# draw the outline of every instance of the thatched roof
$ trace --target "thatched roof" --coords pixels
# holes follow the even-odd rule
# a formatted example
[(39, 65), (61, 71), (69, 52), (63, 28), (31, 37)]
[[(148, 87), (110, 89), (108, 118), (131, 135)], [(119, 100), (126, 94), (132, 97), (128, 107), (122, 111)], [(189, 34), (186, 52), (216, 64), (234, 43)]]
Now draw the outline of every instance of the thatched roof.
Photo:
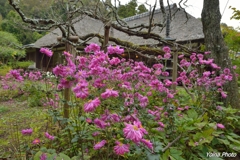
[[(178, 8), (176, 4), (171, 6), (171, 10), (172, 18), (170, 26), (170, 37), (176, 39), (176, 42), (186, 42), (194, 40), (204, 40), (204, 35), (202, 29), (202, 24), (200, 20), (188, 14), (182, 10)], [(104, 25), (101, 21), (91, 18), (87, 16), (82, 16), (74, 25), (75, 28), (79, 36), (83, 36), (91, 33), (95, 33), (103, 35), (104, 31)], [(160, 43), (156, 40), (150, 39), (144, 39), (140, 37), (130, 36), (124, 33), (114, 29), (111, 29), (110, 36), (116, 38), (133, 43), (139, 45), (151, 45)], [(39, 48), (46, 46), (51, 46), (57, 43), (57, 36), (61, 36), (61, 31), (58, 29), (56, 29), (44, 36), (35, 42), (35, 47)], [(145, 13), (127, 18), (123, 19), (127, 24), (132, 27), (136, 25), (143, 24), (148, 25), (149, 21), (149, 12), (145, 12)], [(165, 26), (163, 30), (157, 26), (152, 29), (151, 33), (159, 34), (163, 38), (167, 37), (166, 36)], [(156, 10), (154, 16), (154, 22), (158, 23), (163, 21), (163, 17), (160, 10)], [(98, 43), (98, 38), (93, 38), (87, 43), (93, 42)], [(147, 28), (140, 31), (147, 32)], [(167, 8), (166, 12), (169, 12)]]

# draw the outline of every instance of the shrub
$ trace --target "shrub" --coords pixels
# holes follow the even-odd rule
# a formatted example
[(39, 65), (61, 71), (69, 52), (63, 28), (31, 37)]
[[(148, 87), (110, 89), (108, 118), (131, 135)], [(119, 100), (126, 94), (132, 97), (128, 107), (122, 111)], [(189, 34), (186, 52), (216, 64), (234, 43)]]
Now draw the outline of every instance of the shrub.
[(0, 68), (0, 76), (5, 76), (12, 68), (11, 67), (6, 65), (2, 65)]
[(15, 69), (22, 69), (27, 70), (29, 66), (33, 64), (35, 62), (29, 61), (17, 61), (19, 62), (12, 63), (12, 68)]
[[(77, 156), (81, 159), (138, 159), (142, 160), (149, 159), (208, 159), (208, 153), (226, 152), (235, 153), (240, 152), (240, 136), (234, 133), (240, 126), (239, 122), (240, 118), (238, 115), (239, 111), (223, 104), (220, 100), (226, 98), (227, 94), (223, 90), (223, 85), (231, 81), (232, 77), (230, 69), (226, 68), (222, 69), (213, 62), (213, 59), (205, 59), (205, 54), (198, 54), (194, 53), (188, 58), (181, 55), (179, 76), (176, 83), (169, 80), (161, 81), (160, 77), (168, 75), (161, 56), (158, 57), (159, 64), (154, 64), (152, 68), (145, 66), (143, 62), (128, 61), (114, 57), (110, 58), (108, 55), (116, 53), (121, 54), (124, 50), (118, 47), (109, 46), (106, 53), (100, 51), (100, 47), (95, 44), (91, 44), (84, 49), (89, 55), (77, 57), (76, 65), (70, 53), (64, 52), (66, 60), (66, 64), (57, 66), (52, 70), (55, 77), (47, 76), (51, 80), (58, 80), (50, 82), (48, 80), (46, 84), (45, 98), (43, 99), (44, 105), (48, 110), (50, 116), (49, 121), (55, 125), (51, 128), (46, 128), (50, 132), (45, 133), (45, 140), (37, 139), (29, 148), (37, 152), (37, 157), (34, 158), (40, 159), (40, 155), (45, 157), (60, 154), (59, 152), (70, 157)], [(184, 89), (176, 93), (171, 87), (181, 81)], [(17, 71), (10, 72), (17, 81), (24, 80)], [(36, 144), (48, 148), (47, 151), (36, 149)], [(165, 47), (166, 54), (165, 58), (170, 57), (170, 48)], [(206, 67), (212, 68), (211, 72), (199, 70)], [(35, 87), (31, 93), (36, 94), (35, 91), (40, 89)]]

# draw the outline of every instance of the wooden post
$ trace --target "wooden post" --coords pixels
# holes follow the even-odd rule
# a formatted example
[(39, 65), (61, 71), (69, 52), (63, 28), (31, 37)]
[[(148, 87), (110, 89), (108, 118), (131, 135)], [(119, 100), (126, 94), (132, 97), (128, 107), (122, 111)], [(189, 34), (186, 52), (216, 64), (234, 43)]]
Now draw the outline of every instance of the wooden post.
[[(70, 88), (65, 88), (64, 93), (64, 99), (65, 101), (63, 110), (64, 114), (64, 118), (69, 118), (69, 111), (70, 107), (68, 103), (70, 100), (71, 93), (70, 92)], [(65, 45), (65, 50), (68, 52), (70, 52), (71, 47), (69, 43), (67, 41)]]
[[(70, 101), (71, 93), (71, 88), (66, 88), (64, 91), (63, 95), (64, 97), (65, 102), (64, 105), (63, 110), (64, 114), (64, 118), (69, 118), (69, 113), (70, 107), (68, 103)], [(73, 51), (73, 47), (67, 42), (65, 42), (65, 51), (67, 52), (71, 52)], [(77, 42), (79, 38), (77, 37), (79, 36), (69, 36), (69, 39), (68, 40), (75, 43)], [(62, 40), (62, 37), (57, 37), (57, 40), (60, 41)], [(77, 53), (73, 53), (73, 56), (75, 60), (76, 54)]]
[[(175, 52), (173, 54), (173, 71), (172, 78), (172, 82), (176, 82), (177, 76), (177, 70), (178, 58), (178, 54), (179, 53)], [(176, 91), (176, 84), (173, 84), (172, 87), (173, 90)]]
[(108, 23), (107, 23), (104, 28), (104, 40), (102, 48), (103, 48), (106, 53), (107, 50), (107, 46), (109, 39), (110, 28), (110, 24)]

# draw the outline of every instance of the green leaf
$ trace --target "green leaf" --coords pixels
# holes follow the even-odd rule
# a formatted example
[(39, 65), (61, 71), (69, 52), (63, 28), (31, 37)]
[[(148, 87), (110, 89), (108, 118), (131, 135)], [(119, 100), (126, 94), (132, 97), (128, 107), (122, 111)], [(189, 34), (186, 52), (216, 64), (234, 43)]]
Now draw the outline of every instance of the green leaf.
[(211, 134), (215, 131), (214, 130), (213, 128), (209, 128), (211, 129), (204, 130), (202, 134), (203, 134), (204, 137), (209, 137), (207, 136), (213, 135)]
[(169, 158), (168, 158), (170, 153), (169, 149), (167, 150), (166, 150), (162, 156), (162, 160), (169, 160)]
[(71, 141), (71, 143), (74, 143), (78, 141), (79, 137), (79, 136), (76, 135)]
[(195, 144), (193, 140), (190, 140), (188, 144), (190, 146), (195, 146)]
[(196, 111), (192, 109), (191, 109), (187, 111), (188, 117), (190, 118), (197, 119), (198, 115)]
[(238, 152), (240, 152), (240, 145), (236, 145), (232, 144), (228, 146), (230, 147), (230, 148)]
[(215, 146), (213, 145), (219, 144), (219, 143), (218, 139), (214, 137), (212, 141), (212, 145)]
[(182, 151), (178, 150), (174, 148), (170, 148), (170, 157), (171, 157), (177, 160), (185, 160), (180, 156), (182, 155)]
[(225, 133), (222, 131), (214, 131), (212, 134), (212, 135), (216, 136), (220, 136), (218, 135)]
[(234, 139), (230, 136), (226, 136), (229, 140), (240, 145), (240, 142)]
[(66, 155), (62, 153), (59, 153), (59, 156), (55, 159), (58, 160), (71, 160), (71, 158)]
[(228, 134), (234, 138), (236, 138), (240, 139), (240, 136), (234, 133), (230, 133)]
[(199, 138), (200, 140), (203, 136), (202, 133), (198, 132), (193, 136), (193, 138), (195, 141), (199, 141)]
[(231, 143), (227, 140), (226, 140), (218, 138), (218, 141), (226, 145), (229, 145)]
[(152, 154), (149, 152), (151, 154), (147, 154), (147, 156), (148, 160), (159, 160), (160, 155), (158, 154)]
[(160, 142), (156, 142), (155, 145), (156, 147), (154, 149), (155, 152), (160, 152), (163, 148), (162, 143)]
[(195, 126), (199, 127), (198, 128), (198, 129), (202, 129), (207, 123), (208, 122), (202, 122), (200, 123), (195, 123)]
[(40, 160), (40, 155), (41, 157), (42, 153), (43, 152), (39, 151), (35, 154), (34, 159), (35, 160)]

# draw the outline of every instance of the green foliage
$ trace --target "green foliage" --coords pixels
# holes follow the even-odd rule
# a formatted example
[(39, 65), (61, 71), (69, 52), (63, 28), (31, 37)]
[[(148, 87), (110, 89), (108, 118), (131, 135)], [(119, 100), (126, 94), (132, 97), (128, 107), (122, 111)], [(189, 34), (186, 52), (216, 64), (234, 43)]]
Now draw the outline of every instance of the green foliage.
[(229, 7), (233, 10), (233, 14), (231, 18), (232, 19), (240, 20), (240, 10), (239, 10), (234, 7)]
[(4, 106), (0, 106), (0, 114), (4, 113), (9, 111), (10, 109)]
[(224, 41), (225, 41), (227, 45), (230, 50), (235, 52), (235, 53), (240, 51), (240, 32), (239, 32), (232, 27), (230, 27), (226, 25), (222, 25), (221, 28), (222, 26), (223, 37), (224, 35)]
[(138, 6), (138, 12), (136, 13), (140, 14), (148, 11), (148, 9), (144, 6), (146, 5), (142, 4)]
[(29, 61), (18, 61), (14, 63), (11, 63), (12, 68), (15, 69), (25, 69), (23, 70), (29, 69), (27, 68), (35, 62)]
[(123, 18), (124, 18), (136, 15), (137, 14), (138, 14), (148, 11), (144, 5), (144, 4), (139, 5), (138, 7), (137, 2), (136, 0), (131, 0), (130, 2), (124, 5), (120, 5), (118, 8), (118, 15)]
[(27, 27), (26, 24), (23, 24), (22, 20), (18, 14), (14, 11), (10, 11), (7, 15), (5, 19), (4, 18), (1, 24), (1, 27), (3, 31), (11, 33), (15, 35), (20, 42), (22, 42), (22, 44), (29, 44), (34, 42), (38, 39), (42, 37), (44, 33), (40, 33), (26, 29), (23, 28), (23, 26)]
[(66, 155), (62, 153), (57, 154), (55, 150), (43, 148), (41, 148), (41, 150), (35, 154), (34, 158), (32, 159), (35, 160), (40, 160), (40, 158), (42, 155), (46, 155), (47, 159), (48, 160), (48, 159), (51, 160), (53, 159), (58, 160), (71, 160), (71, 158)]
[[(237, 74), (240, 75), (240, 58), (239, 57), (237, 58), (232, 60), (232, 64), (237, 66), (237, 67), (235, 71)], [(238, 77), (238, 85), (240, 88), (240, 76), (239, 75)]]
[[(45, 120), (46, 112), (39, 108), (28, 108), (26, 102), (20, 102), (19, 99), (13, 99), (13, 100), (2, 102), (3, 101), (0, 102), (4, 107), (8, 109), (8, 111), (0, 113), (0, 136), (1, 134), (0, 143), (0, 159), (9, 159), (10, 156), (12, 160), (13, 159), (23, 159), (23, 156), (26, 156), (26, 152), (20, 152), (19, 149), (23, 150), (23, 149), (27, 147), (26, 143), (24, 142), (28, 141), (29, 142), (28, 147), (36, 137), (41, 138), (43, 135), (46, 122)], [(26, 128), (30, 128), (30, 126), (33, 130), (33, 132), (32, 137), (26, 136), (21, 135), (21, 130)]]
[[(197, 70), (201, 67), (197, 61), (193, 61), (190, 66), (184, 66), (181, 68), (184, 73), (184, 78), (193, 77), (187, 81), (182, 80), (183, 86), (178, 86), (177, 92), (171, 91), (171, 85), (165, 85), (168, 81), (161, 82), (156, 71), (160, 68), (165, 71), (163, 60), (158, 61), (163, 64), (150, 69), (141, 63), (127, 63), (123, 62), (113, 66), (108, 63), (109, 57), (102, 53), (102, 57), (95, 55), (80, 58), (86, 58), (85, 65), (92, 64), (97, 65), (95, 60), (97, 59), (99, 67), (104, 68), (108, 71), (96, 74), (91, 72), (93, 67), (84, 67), (84, 74), (83, 70), (76, 70), (75, 65), (68, 60), (69, 64), (74, 67), (74, 72), (83, 79), (85, 73), (89, 74), (84, 81), (76, 81), (76, 75), (72, 75), (66, 74), (64, 78), (60, 76), (53, 77), (48, 73), (45, 77), (46, 83), (35, 83), (35, 80), (32, 81), (26, 80), (22, 89), (26, 94), (33, 106), (37, 106), (36, 102), (44, 99), (44, 111), (48, 110), (47, 126), (44, 131), (49, 131), (55, 138), (50, 140), (42, 137), (40, 146), (45, 148), (40, 149), (31, 144), (26, 145), (27, 147), (20, 148), (19, 152), (24, 151), (31, 151), (34, 159), (38, 160), (45, 153), (50, 160), (54, 156), (64, 159), (70, 159), (70, 157), (77, 159), (135, 159), (144, 160), (146, 159), (157, 160), (161, 159), (168, 160), (208, 159), (207, 152), (217, 152), (240, 153), (240, 136), (236, 134), (240, 127), (240, 122), (239, 110), (224, 105), (219, 99), (218, 85), (211, 81), (228, 76), (226, 68), (220, 75), (214, 74), (207, 76), (208, 72)], [(117, 147), (122, 146), (122, 144), (129, 144), (129, 150), (125, 154), (120, 156), (113, 152), (116, 142), (121, 142)], [(77, 91), (82, 93), (82, 88), (87, 85), (87, 97), (77, 98), (74, 92)], [(78, 88), (74, 87), (61, 89), (61, 84), (75, 83)], [(98, 150), (95, 144), (105, 139), (108, 142)], [(135, 133), (134, 137), (142, 135), (139, 139), (137, 145), (132, 138), (125, 136)], [(101, 86), (96, 86), (96, 81), (99, 77), (104, 78), (101, 83)], [(62, 66), (65, 72), (70, 70), (69, 66)], [(204, 84), (197, 83), (200, 79), (206, 81)], [(142, 77), (144, 68), (148, 72)], [(98, 101), (97, 104), (93, 104), (93, 98)], [(88, 110), (88, 107), (92, 107), (98, 105), (92, 110)], [(118, 78), (129, 75), (129, 78)], [(20, 142), (33, 137), (29, 136)], [(143, 140), (151, 146), (142, 143)], [(68, 117), (64, 112), (69, 111)], [(129, 129), (132, 133), (126, 133)], [(198, 75), (191, 75), (196, 72)], [(38, 129), (35, 131), (40, 134)]]
[(25, 51), (21, 49), (20, 50), (21, 44), (18, 40), (17, 40), (13, 34), (7, 32), (1, 31), (0, 32), (0, 44), (1, 48), (0, 53), (0, 60), (1, 62), (6, 64), (7, 62), (17, 60), (25, 56)]
[(42, 106), (42, 100), (46, 97), (46, 93), (44, 89), (45, 89), (44, 84), (40, 83), (35, 83), (31, 81), (28, 81), (24, 83), (23, 90), (25, 91), (25, 95), (24, 96), (28, 103), (28, 106), (31, 107), (38, 107)]
[(9, 6), (8, 0), (0, 0), (0, 16), (1, 14), (4, 19), (6, 17), (8, 12), (13, 9), (11, 8), (10, 4)]
[(0, 32), (1, 30), (2, 18), (3, 20), (1, 13), (0, 16)]
[(5, 76), (12, 68), (9, 66), (5, 65), (1, 65), (0, 68), (0, 76)]

